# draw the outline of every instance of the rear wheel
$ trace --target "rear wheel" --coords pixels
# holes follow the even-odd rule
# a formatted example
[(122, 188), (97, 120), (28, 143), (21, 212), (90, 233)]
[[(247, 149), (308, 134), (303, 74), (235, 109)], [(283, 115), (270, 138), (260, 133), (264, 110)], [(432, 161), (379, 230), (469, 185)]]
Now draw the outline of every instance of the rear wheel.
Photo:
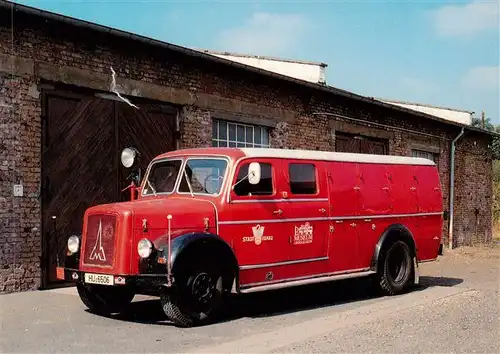
[(204, 265), (188, 267), (190, 268), (182, 271), (184, 272), (176, 278), (176, 283), (174, 287), (161, 294), (161, 305), (167, 317), (177, 326), (186, 327), (208, 324), (216, 319), (220, 312), (222, 303), (225, 298), (223, 284), (223, 275), (219, 267), (206, 264)]
[(132, 301), (135, 295), (131, 289), (124, 287), (114, 287), (98, 285), (83, 284), (77, 283), (77, 290), (82, 302), (88, 307), (91, 312), (103, 315), (108, 315), (112, 313), (119, 313), (124, 311)]
[(411, 250), (407, 243), (399, 240), (384, 246), (380, 256), (380, 266), (377, 276), (377, 280), (380, 288), (385, 294), (392, 295), (399, 294), (407, 290), (411, 285), (413, 281), (414, 273)]

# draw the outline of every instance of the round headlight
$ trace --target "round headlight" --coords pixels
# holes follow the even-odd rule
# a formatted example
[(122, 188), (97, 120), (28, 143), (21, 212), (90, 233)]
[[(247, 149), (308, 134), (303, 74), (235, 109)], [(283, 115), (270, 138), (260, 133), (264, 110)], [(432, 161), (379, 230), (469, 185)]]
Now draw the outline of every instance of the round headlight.
[(80, 244), (80, 238), (77, 236), (70, 236), (68, 240), (67, 245), (69, 251), (74, 254), (74, 253), (78, 252)]
[(152, 242), (145, 238), (139, 241), (138, 244), (137, 248), (139, 256), (142, 258), (147, 258), (151, 255), (153, 248)]
[(129, 168), (133, 166), (136, 156), (136, 152), (134, 149), (130, 148), (126, 148), (122, 151), (121, 156), (121, 162), (124, 167)]

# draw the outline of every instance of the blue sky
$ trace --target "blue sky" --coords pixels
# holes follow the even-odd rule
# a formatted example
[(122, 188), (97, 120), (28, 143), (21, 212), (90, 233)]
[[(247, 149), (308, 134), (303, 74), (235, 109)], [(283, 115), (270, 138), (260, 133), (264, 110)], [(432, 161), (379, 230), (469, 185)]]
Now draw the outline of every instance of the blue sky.
[(327, 62), (327, 84), (369, 96), (418, 102), (475, 111), (478, 117), (482, 109), (495, 123), (500, 124), (499, 79), (500, 33), (500, 0), (478, 1), (401, 0), (397, 1), (359, 0), (330, 1), (324, 0), (253, 1), (235, 0), (230, 1), (104, 0), (25, 0), (16, 2), (79, 18), (189, 47), (232, 51), (297, 59)]

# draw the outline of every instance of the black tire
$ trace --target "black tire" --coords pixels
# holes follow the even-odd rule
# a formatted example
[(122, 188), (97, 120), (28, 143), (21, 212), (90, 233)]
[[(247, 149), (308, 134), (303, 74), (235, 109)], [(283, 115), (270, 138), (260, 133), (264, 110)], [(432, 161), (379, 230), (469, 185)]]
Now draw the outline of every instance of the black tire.
[(91, 312), (102, 315), (109, 315), (113, 313), (119, 313), (124, 311), (132, 301), (135, 295), (129, 288), (123, 287), (106, 286), (98, 285), (83, 284), (77, 283), (77, 290), (81, 300), (84, 304)]
[[(167, 290), (160, 295), (161, 303), (164, 313), (176, 326), (183, 327), (188, 327), (204, 325), (214, 322), (220, 313), (226, 294), (223, 284), (223, 275), (218, 266), (200, 265), (202, 266), (193, 266), (188, 269), (183, 270), (183, 274), (176, 278), (175, 284), (172, 288)], [(201, 295), (203, 291), (205, 296)]]
[(377, 279), (379, 288), (385, 295), (395, 295), (400, 294), (408, 290), (413, 283), (414, 275), (414, 271), (412, 253), (408, 244), (400, 240), (395, 241), (395, 242), (385, 245), (381, 251), (380, 258), (380, 265), (378, 270)]

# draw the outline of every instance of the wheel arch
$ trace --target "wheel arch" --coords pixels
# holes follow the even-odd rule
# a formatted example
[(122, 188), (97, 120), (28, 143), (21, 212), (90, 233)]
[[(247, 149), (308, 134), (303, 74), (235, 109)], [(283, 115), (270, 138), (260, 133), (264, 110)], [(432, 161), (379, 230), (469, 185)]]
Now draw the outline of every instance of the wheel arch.
[[(223, 268), (224, 275), (229, 277), (231, 281), (224, 284), (225, 287), (231, 287), (234, 281), (237, 287), (239, 279), (239, 270), (237, 258), (231, 246), (223, 239), (219, 236), (215, 234), (199, 232), (194, 232), (182, 235), (172, 240), (170, 258), (173, 276), (179, 273), (182, 263), (187, 262), (205, 260), (209, 262), (220, 262)], [(166, 251), (168, 252), (167, 245), (165, 245)]]
[(409, 229), (405, 225), (401, 224), (393, 224), (386, 228), (380, 237), (375, 247), (374, 252), (372, 259), (371, 266), (371, 270), (377, 272), (379, 269), (379, 264), (380, 256), (381, 252), (385, 245), (396, 241), (397, 240), (401, 240), (406, 242), (410, 248), (411, 256), (417, 258), (418, 249), (413, 235)]

